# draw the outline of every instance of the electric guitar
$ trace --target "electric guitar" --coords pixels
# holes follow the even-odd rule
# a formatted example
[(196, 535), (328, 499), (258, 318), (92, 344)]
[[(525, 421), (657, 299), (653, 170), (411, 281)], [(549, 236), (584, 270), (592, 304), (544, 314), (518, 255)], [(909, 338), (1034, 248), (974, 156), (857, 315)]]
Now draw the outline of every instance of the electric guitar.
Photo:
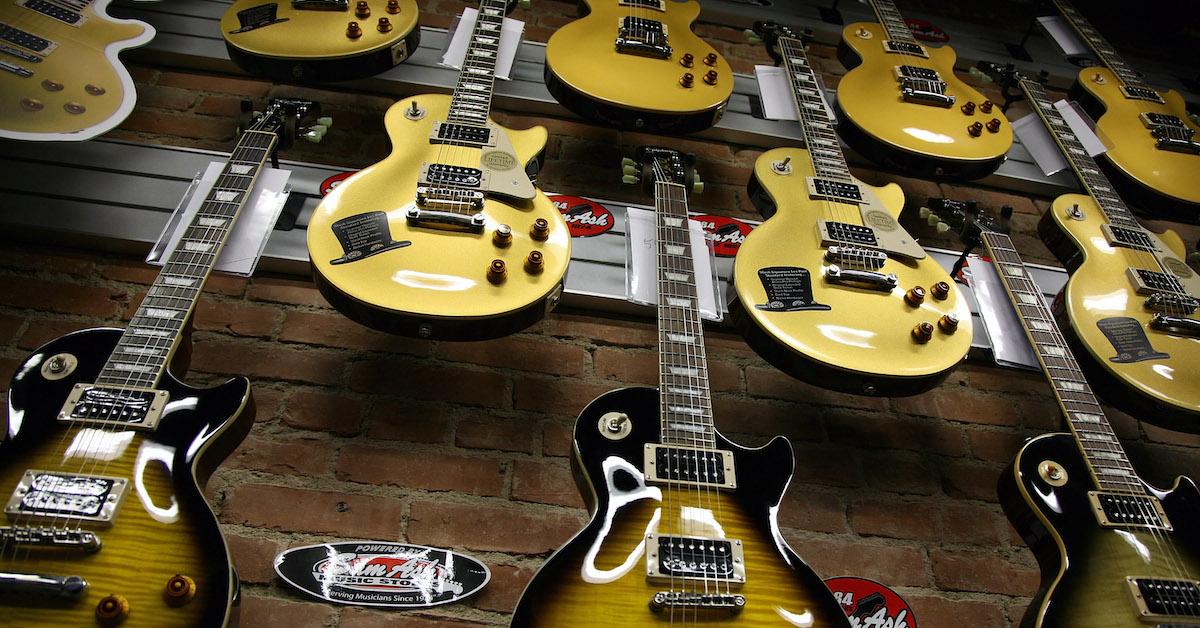
[(844, 28), (838, 52), (839, 60), (850, 70), (837, 84), (837, 104), (841, 135), (852, 148), (878, 164), (920, 176), (965, 179), (976, 179), (992, 173), (1002, 163), (1013, 141), (1012, 128), (1001, 110), (979, 92), (957, 78), (954, 72), (955, 52), (948, 46), (929, 48), (916, 40), (891, 0), (869, 0), (880, 23), (857, 22)]
[(41, 346), (18, 367), (10, 388), (6, 439), (0, 442), (0, 473), (5, 519), (0, 529), (0, 614), (21, 626), (219, 626), (228, 624), (239, 587), (216, 519), (200, 490), (219, 462), (241, 442), (254, 420), (248, 380), (239, 377), (212, 388), (196, 389), (175, 378), (173, 367), (185, 368), (190, 347), (188, 322), (207, 279), (260, 172), (285, 130), (296, 131), (296, 120), (316, 112), (314, 102), (277, 99), (247, 127), (223, 170), (125, 330), (98, 328), (72, 333)]
[(1186, 251), (1183, 241), (1174, 232), (1152, 233), (1137, 221), (1049, 100), (1040, 84), (1024, 78), (1018, 83), (1088, 193), (1058, 196), (1040, 222), (1038, 232), (1071, 273), (1056, 312), (1071, 345), (1092, 381), (1099, 385), (1106, 399), (1145, 421), (1184, 431), (1200, 432), (1200, 391), (1190, 375), (1200, 371), (1200, 278), (1184, 261)]
[(896, 396), (921, 392), (938, 384), (961, 360), (971, 345), (971, 318), (968, 304), (945, 272), (896, 221), (904, 205), (903, 192), (893, 183), (877, 189), (854, 178), (848, 168), (801, 41), (786, 27), (758, 22), (755, 32), (768, 43), (768, 50), (787, 70), (808, 149), (776, 148), (758, 157), (750, 184), (750, 196), (767, 220), (746, 237), (733, 264), (736, 301), (731, 307), (734, 321), (753, 349), (778, 368), (794, 376), (831, 389), (860, 394)]
[(586, 16), (555, 30), (546, 47), (545, 82), (549, 91), (565, 107), (581, 116), (624, 129), (681, 134), (707, 129), (719, 120), (732, 93), (734, 77), (730, 66), (716, 50), (693, 33), (692, 26), (700, 11), (699, 2), (667, 0), (581, 0), (580, 9)]
[(516, 132), (492, 122), (489, 116), (500, 27), (506, 9), (504, 0), (483, 0), (453, 96), (423, 95), (403, 99), (389, 109), (384, 119), (394, 150), (386, 159), (350, 177), (321, 201), (308, 226), (308, 247), (317, 285), (330, 303), (352, 319), (369, 326), (409, 336), (462, 340), (492, 338), (516, 332), (539, 320), (557, 302), (570, 254), (569, 233), (562, 216), (527, 175), (545, 146), (547, 132), (542, 126)]
[(1093, 626), (1138, 628), (1200, 626), (1200, 492), (1191, 478), (1179, 477), (1170, 491), (1159, 490), (1142, 480), (1136, 473), (1076, 361), (1069, 346), (1007, 235), (995, 231), (986, 215), (938, 215), (949, 223), (957, 222), (972, 247), (982, 243), (1004, 285), (1068, 423), (1071, 433), (1046, 434), (1027, 441), (999, 480), (998, 489), (1003, 510), (1038, 558), (1043, 582), (1020, 625), (1039, 628)]
[(1107, 148), (1101, 160), (1124, 197), (1149, 213), (1200, 223), (1200, 189), (1193, 183), (1200, 172), (1200, 140), (1195, 136), (1200, 128), (1188, 115), (1184, 99), (1174, 91), (1160, 92), (1152, 88), (1116, 52), (1113, 46), (1067, 0), (1055, 0), (1055, 4), (1073, 28), (1093, 51), (1104, 66), (1086, 68), (1080, 71), (1071, 94), (1096, 121), (1096, 132)]
[(231, 59), (246, 72), (284, 81), (339, 81), (363, 78), (383, 72), (401, 63), (416, 51), (420, 38), (419, 13), (415, 0), (295, 0), (283, 3), (260, 0), (236, 0), (226, 11), (221, 20), (221, 30)]
[(667, 149), (640, 148), (643, 184), (653, 189), (656, 216), (659, 304), (660, 388), (622, 388), (594, 399), (579, 416), (574, 431), (576, 476), (593, 514), (587, 526), (552, 556), (529, 583), (514, 612), (512, 626), (643, 626), (670, 622), (733, 625), (849, 626), (846, 616), (820, 578), (785, 544), (777, 526), (776, 511), (792, 475), (793, 455), (789, 441), (779, 436), (760, 449), (746, 449), (725, 439), (713, 426), (703, 335), (689, 237), (686, 189), (692, 184), (691, 160)]
[(0, 137), (40, 141), (86, 140), (108, 131), (120, 124), (133, 109), (136, 96), (132, 78), (117, 57), (121, 51), (147, 43), (155, 34), (154, 28), (144, 22), (114, 19), (105, 12), (110, 0), (14, 0), (0, 3)]

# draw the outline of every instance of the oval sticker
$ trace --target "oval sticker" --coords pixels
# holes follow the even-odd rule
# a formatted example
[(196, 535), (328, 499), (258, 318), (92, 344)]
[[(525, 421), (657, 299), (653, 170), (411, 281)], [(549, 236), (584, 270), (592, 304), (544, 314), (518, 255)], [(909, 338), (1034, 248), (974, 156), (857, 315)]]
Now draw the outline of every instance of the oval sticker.
[(833, 593), (849, 619), (852, 628), (917, 628), (917, 623), (909, 604), (892, 590), (884, 585), (869, 579), (854, 577), (837, 577), (826, 579), (825, 583)]
[(730, 258), (735, 256), (745, 238), (753, 228), (746, 223), (737, 219), (724, 216), (708, 215), (692, 216), (692, 219), (700, 222), (714, 248), (714, 252), (717, 257)]
[(344, 172), (327, 177), (320, 185), (320, 193), (322, 197), (327, 195), (344, 180), (354, 175), (358, 171), (352, 171), (348, 172)]
[(933, 43), (947, 43), (950, 39), (948, 34), (933, 23), (923, 19), (915, 19), (912, 18), (904, 20), (916, 39)]
[(373, 541), (356, 541), (305, 546), (287, 549), (275, 558), (274, 567), (277, 574), (291, 586), (314, 598), (340, 604), (400, 608), (423, 608), (455, 602), (480, 591), (490, 581), (490, 572), (484, 564), (473, 558), (448, 550), (415, 545)]
[(599, 235), (608, 231), (613, 227), (614, 219), (611, 211), (599, 203), (582, 197), (563, 195), (553, 195), (549, 198), (560, 212), (567, 223), (572, 237), (589, 237)]

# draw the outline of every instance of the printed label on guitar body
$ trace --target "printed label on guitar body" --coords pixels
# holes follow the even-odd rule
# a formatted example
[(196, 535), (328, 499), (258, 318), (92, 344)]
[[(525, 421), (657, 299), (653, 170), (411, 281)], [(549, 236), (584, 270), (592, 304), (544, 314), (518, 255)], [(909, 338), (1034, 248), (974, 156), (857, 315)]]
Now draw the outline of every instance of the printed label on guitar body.
[(441, 605), (461, 600), (481, 590), (490, 581), (490, 572), (484, 564), (475, 559), (449, 550), (414, 545), (374, 541), (360, 541), (313, 545), (288, 549), (276, 556), (274, 566), (276, 573), (291, 586), (315, 598), (340, 604), (400, 608), (420, 608)]
[(908, 603), (888, 587), (872, 580), (855, 577), (834, 577), (825, 581), (849, 619), (852, 628), (917, 628), (917, 621)]
[(758, 310), (772, 312), (791, 312), (811, 310), (831, 310), (828, 305), (816, 303), (813, 296), (810, 273), (806, 268), (777, 266), (759, 269), (758, 275), (766, 294), (766, 303), (753, 306)]
[(394, 241), (391, 237), (386, 212), (369, 212), (338, 220), (330, 226), (345, 252), (342, 257), (329, 261), (333, 266), (355, 261), (395, 249), (409, 246), (411, 241)]
[(565, 195), (553, 195), (548, 198), (563, 216), (568, 226), (571, 237), (592, 237), (608, 232), (614, 226), (614, 218), (610, 210), (599, 203), (581, 197)]
[(752, 229), (750, 225), (737, 219), (724, 216), (707, 215), (691, 217), (700, 223), (713, 245), (715, 257), (728, 258), (733, 258)]
[(1158, 352), (1153, 349), (1147, 336), (1139, 321), (1130, 317), (1110, 317), (1098, 321), (1097, 326), (1117, 351), (1117, 355), (1108, 359), (1115, 363), (1130, 363), (1148, 360), (1163, 359), (1170, 358), (1169, 354)]

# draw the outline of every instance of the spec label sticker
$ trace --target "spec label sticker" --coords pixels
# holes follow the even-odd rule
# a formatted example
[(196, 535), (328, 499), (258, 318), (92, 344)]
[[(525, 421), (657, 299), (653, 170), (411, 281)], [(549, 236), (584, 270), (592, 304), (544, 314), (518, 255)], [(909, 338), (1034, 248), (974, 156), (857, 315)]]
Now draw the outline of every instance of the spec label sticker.
[(572, 237), (591, 237), (608, 232), (614, 226), (614, 219), (611, 211), (599, 203), (581, 197), (565, 195), (553, 195), (549, 198), (564, 217)]
[(456, 602), (481, 590), (490, 581), (490, 572), (484, 564), (473, 558), (448, 550), (423, 546), (374, 541), (356, 541), (304, 546), (285, 550), (276, 557), (274, 567), (277, 574), (291, 586), (314, 598), (341, 604), (398, 608), (423, 608)]
[(735, 257), (738, 250), (751, 230), (751, 226), (737, 219), (724, 216), (708, 215), (692, 216), (693, 220), (699, 221), (707, 235), (708, 239), (713, 243), (715, 256), (723, 258), (730, 258)]
[(896, 593), (884, 585), (868, 579), (853, 577), (837, 577), (828, 579), (824, 582), (830, 589), (848, 617), (852, 628), (917, 628), (917, 621), (908, 603)]

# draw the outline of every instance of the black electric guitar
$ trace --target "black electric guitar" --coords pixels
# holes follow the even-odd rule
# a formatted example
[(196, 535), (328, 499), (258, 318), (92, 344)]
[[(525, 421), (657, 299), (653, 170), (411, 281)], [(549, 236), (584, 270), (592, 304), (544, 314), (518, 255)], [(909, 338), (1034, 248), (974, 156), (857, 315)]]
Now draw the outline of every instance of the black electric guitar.
[(1005, 513), (1035, 553), (1042, 572), (1042, 584), (1021, 625), (1045, 627), (1178, 627), (1200, 625), (1200, 493), (1193, 480), (1181, 476), (1169, 492), (1151, 486), (1137, 475), (1043, 299), (1007, 235), (995, 231), (986, 216), (958, 211), (938, 214), (941, 219), (958, 227), (972, 246), (981, 243), (992, 260), (1066, 418), (1072, 433), (1048, 434), (1027, 441), (999, 481), (998, 490)]
[(187, 324), (208, 277), (265, 162), (279, 142), (298, 130), (297, 119), (316, 113), (315, 102), (275, 99), (246, 129), (211, 192), (206, 197), (125, 330), (100, 328), (76, 332), (42, 345), (18, 367), (10, 387), (6, 439), (0, 442), (0, 481), (6, 518), (0, 529), (0, 617), (19, 626), (221, 626), (229, 623), (238, 585), (218, 523), (200, 489), (217, 465), (245, 437), (254, 419), (248, 381), (241, 377), (204, 390), (185, 385), (171, 373), (185, 368), (190, 345)]
[(782, 540), (775, 515), (794, 468), (789, 441), (779, 436), (760, 449), (746, 449), (727, 440), (714, 428), (702, 329), (689, 240), (686, 189), (692, 182), (688, 159), (670, 149), (642, 148), (643, 180), (653, 191), (656, 209), (659, 304), (660, 388), (624, 388), (602, 395), (584, 408), (573, 431), (577, 476), (593, 513), (590, 523), (551, 557), (529, 584), (515, 610), (513, 626), (642, 626), (669, 622), (742, 625), (849, 626), (844, 614), (826, 586)]

